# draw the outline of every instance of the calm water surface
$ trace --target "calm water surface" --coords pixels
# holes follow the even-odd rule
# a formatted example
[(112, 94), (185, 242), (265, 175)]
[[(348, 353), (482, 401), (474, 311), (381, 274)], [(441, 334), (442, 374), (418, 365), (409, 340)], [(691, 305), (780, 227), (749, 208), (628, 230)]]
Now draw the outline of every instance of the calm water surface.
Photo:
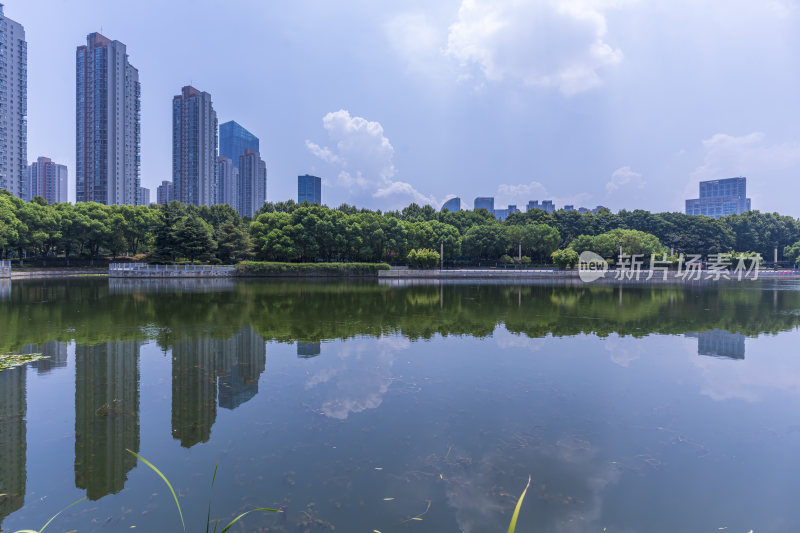
[(262, 282), (177, 282), (87, 280), (29, 281), (0, 285), (0, 352), (43, 352), (48, 359), (0, 374), (0, 529), (38, 528), (64, 505), (87, 496), (50, 526), (56, 531), (177, 531), (181, 524), (162, 481), (124, 450), (136, 450), (163, 470), (180, 494), (190, 532), (203, 529), (213, 466), (220, 463), (214, 494), (214, 514), (226, 520), (253, 506), (281, 506), (283, 515), (250, 515), (236, 531), (503, 532), (529, 473), (533, 478), (517, 531), (558, 532), (783, 532), (800, 530), (800, 286), (789, 284), (734, 284), (725, 286), (661, 287), (466, 285), (294, 284)]

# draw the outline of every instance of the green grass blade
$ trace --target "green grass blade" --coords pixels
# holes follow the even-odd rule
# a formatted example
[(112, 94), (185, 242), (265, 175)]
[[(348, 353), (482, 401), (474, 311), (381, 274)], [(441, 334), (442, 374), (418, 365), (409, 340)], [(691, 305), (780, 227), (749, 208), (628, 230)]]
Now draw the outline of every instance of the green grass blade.
[(14, 533), (42, 533), (49, 524), (56, 518), (65, 511), (73, 506), (78, 504), (86, 499), (86, 496), (74, 502), (63, 509), (50, 518), (45, 524), (38, 532), (33, 530), (20, 530)]
[(522, 503), (531, 482), (531, 478), (529, 475), (528, 482), (519, 499), (517, 503), (508, 529), (508, 533), (514, 533), (515, 531), (519, 513), (521, 508)]
[(151, 468), (166, 484), (170, 490), (173, 496), (180, 517), (184, 532), (186, 531), (184, 519), (182, 514), (182, 510), (179, 503), (177, 496), (171, 484), (167, 478), (152, 464), (144, 458), (139, 455), (131, 450), (127, 449), (125, 450), (137, 457), (141, 461)]
[(254, 512), (258, 511), (269, 512), (283, 512), (277, 509), (263, 508), (256, 508), (241, 514), (233, 520), (219, 532), (221, 533), (225, 533), (239, 520), (248, 514)]
[[(210, 521), (210, 515), (212, 502), (211, 495), (209, 497), (208, 513), (207, 516), (206, 533), (209, 533)], [(213, 493), (213, 489), (218, 468), (219, 464), (219, 461), (217, 461), (213, 474), (212, 478), (211, 487), (211, 493)]]

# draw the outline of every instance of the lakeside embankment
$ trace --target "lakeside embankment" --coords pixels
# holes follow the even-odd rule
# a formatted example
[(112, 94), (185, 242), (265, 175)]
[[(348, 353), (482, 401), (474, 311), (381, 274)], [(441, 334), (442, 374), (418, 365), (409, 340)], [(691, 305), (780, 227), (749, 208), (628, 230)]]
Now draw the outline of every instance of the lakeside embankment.
[[(78, 267), (70, 268), (26, 268), (18, 271), (5, 264), (0, 263), (0, 278), (21, 279), (38, 279), (92, 276), (107, 276), (111, 278), (200, 278), (204, 279), (223, 278), (339, 278), (346, 277), (377, 278), (383, 280), (489, 280), (493, 281), (538, 280), (566, 280), (583, 281), (578, 269), (482, 269), (478, 268), (450, 269), (421, 269), (393, 268), (384, 263), (291, 263), (246, 261), (235, 265), (154, 265), (138, 263), (112, 263), (107, 269)], [(651, 277), (649, 271), (643, 270), (638, 273), (627, 272), (620, 276), (616, 271), (611, 270), (604, 273), (598, 273), (592, 281), (636, 283), (678, 283), (711, 280), (720, 281), (737, 280), (738, 276), (733, 273), (717, 276), (705, 270), (689, 274), (685, 272), (669, 271), (665, 277), (663, 272), (655, 272)], [(800, 271), (788, 270), (759, 270), (757, 277), (751, 272), (741, 280), (764, 279), (800, 280)]]
[[(578, 269), (520, 269), (516, 270), (484, 269), (428, 269), (422, 270), (395, 269), (387, 271), (382, 271), (377, 274), (381, 280), (413, 280), (417, 279), (468, 280), (517, 280), (535, 279), (583, 280)], [(619, 276), (617, 271), (610, 270), (605, 272), (597, 272), (591, 281), (640, 282), (688, 282), (714, 279), (718, 281), (737, 280), (737, 274), (728, 272), (724, 275), (717, 276), (706, 270), (692, 272), (690, 276), (687, 272), (668, 271), (665, 278), (664, 272), (654, 272), (651, 277), (649, 270), (642, 270), (637, 273), (628, 271)], [(760, 270), (756, 276), (751, 272), (741, 280), (766, 279), (800, 279), (800, 272), (789, 270)]]

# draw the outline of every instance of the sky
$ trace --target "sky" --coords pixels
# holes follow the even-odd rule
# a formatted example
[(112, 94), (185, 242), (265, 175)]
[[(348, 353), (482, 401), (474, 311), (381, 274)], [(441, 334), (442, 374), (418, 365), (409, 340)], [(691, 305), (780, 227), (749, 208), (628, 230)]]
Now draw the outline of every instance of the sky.
[(344, 202), (374, 209), (397, 209), (414, 202), (436, 206), (455, 195), (470, 209), (476, 196), (496, 196), (496, 208), (550, 198), (560, 205), (682, 212), (685, 199), (697, 197), (699, 180), (746, 176), (754, 210), (800, 216), (800, 0), (457, 0), (386, 2), (363, 1), (147, 0), (128, 2), (101, 0), (5, 0), (4, 15), (24, 25), (28, 47), (28, 159), (46, 155), (70, 168), (70, 200), (74, 200), (75, 136), (75, 50), (94, 30), (124, 43), (142, 84), (141, 181), (155, 201), (155, 187), (171, 174), (171, 100), (187, 83), (210, 93), (220, 123), (234, 119), (260, 138), (261, 154), (268, 167), (268, 201), (296, 199), (298, 175), (308, 173), (323, 177), (323, 203), (334, 207)]

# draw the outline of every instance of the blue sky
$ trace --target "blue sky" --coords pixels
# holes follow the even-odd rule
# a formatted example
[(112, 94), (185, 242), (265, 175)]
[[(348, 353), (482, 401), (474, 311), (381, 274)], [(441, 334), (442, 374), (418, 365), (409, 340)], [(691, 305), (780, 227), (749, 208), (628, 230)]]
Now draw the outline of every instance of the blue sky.
[(495, 195), (498, 207), (539, 198), (593, 207), (681, 211), (684, 199), (696, 196), (698, 180), (746, 175), (754, 209), (800, 216), (800, 6), (797, 0), (461, 0), (391, 2), (298, 0), (290, 2), (178, 0), (173, 1), (7, 0), (4, 14), (25, 26), (29, 52), (28, 133), (29, 160), (43, 154), (68, 165), (72, 182), (75, 156), (75, 49), (92, 30), (124, 42), (142, 83), (142, 184), (152, 189), (171, 174), (171, 99), (186, 83), (211, 93), (220, 122), (234, 119), (261, 138), (261, 150), (268, 167), (268, 200), (296, 198), (296, 175), (310, 173), (322, 176), (324, 204), (347, 203), (382, 209), (401, 207), (411, 202), (439, 204), (454, 194), (470, 207), (475, 196)]

